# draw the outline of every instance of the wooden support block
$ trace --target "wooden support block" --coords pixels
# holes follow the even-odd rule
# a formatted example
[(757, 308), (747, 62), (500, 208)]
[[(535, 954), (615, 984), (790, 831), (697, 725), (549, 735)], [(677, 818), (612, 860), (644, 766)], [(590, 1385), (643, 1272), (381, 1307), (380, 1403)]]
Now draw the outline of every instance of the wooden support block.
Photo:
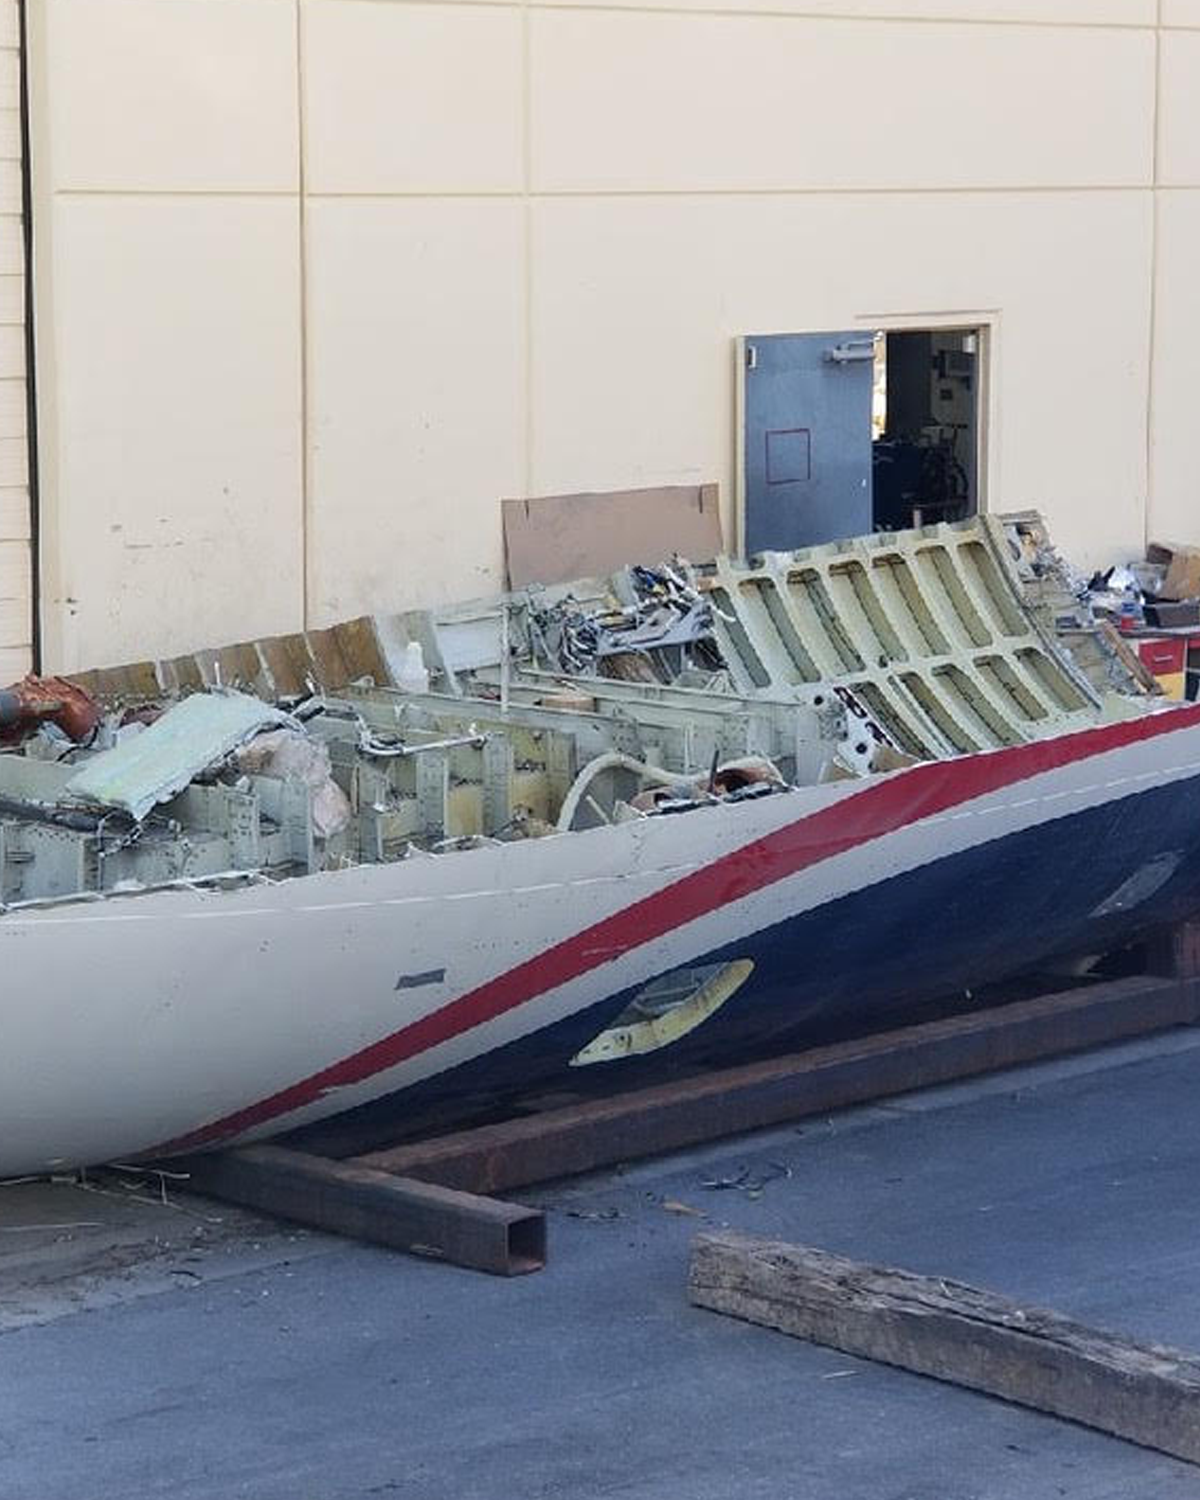
[(1200, 975), (1200, 922), (1194, 920), (1179, 924), (1155, 935), (1149, 943), (1148, 966), (1152, 972), (1184, 979), (1193, 979)]
[(1064, 1054), (1200, 1019), (1200, 981), (1136, 976), (899, 1029), (547, 1112), (357, 1156), (362, 1165), (487, 1193), (583, 1172), (1010, 1066)]
[(728, 1233), (698, 1235), (693, 1245), (688, 1288), (691, 1303), (856, 1355), (944, 1380), (1064, 1418), (1200, 1464), (1200, 1359), (1177, 1350), (1123, 1338), (958, 1282), (859, 1263), (814, 1249)]
[(194, 1190), (321, 1229), (501, 1275), (526, 1274), (545, 1265), (545, 1220), (539, 1211), (274, 1146), (251, 1146), (186, 1159), (182, 1164)]

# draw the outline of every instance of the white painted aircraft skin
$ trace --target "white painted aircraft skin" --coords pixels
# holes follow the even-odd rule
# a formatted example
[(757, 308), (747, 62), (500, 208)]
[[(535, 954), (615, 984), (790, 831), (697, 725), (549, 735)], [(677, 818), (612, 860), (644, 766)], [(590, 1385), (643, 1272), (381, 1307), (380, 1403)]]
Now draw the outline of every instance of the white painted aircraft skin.
[[(976, 845), (1200, 773), (1200, 709), (1150, 716), (1144, 737), (1119, 725), (1062, 738), (1074, 758), (1050, 770), (1034, 770), (1026, 747), (617, 826), (223, 891), (172, 890), (12, 910), (0, 917), (0, 957), (9, 1021), (0, 1067), (0, 1176), (130, 1157), (226, 1120), (425, 1019), (578, 934), (781, 829), (803, 842), (807, 820), (829, 808), (852, 819), (852, 802), (890, 784), (901, 802), (913, 788), (913, 820), (710, 908), (613, 956), (590, 955), (582, 971), (391, 1066), (263, 1113), (221, 1139), (260, 1138), (358, 1106), (473, 1059), (770, 924)], [(961, 778), (1005, 768), (1002, 757), (1021, 757), (1008, 783), (922, 816), (920, 802), (943, 774)], [(398, 990), (399, 979), (445, 969), (444, 981)]]

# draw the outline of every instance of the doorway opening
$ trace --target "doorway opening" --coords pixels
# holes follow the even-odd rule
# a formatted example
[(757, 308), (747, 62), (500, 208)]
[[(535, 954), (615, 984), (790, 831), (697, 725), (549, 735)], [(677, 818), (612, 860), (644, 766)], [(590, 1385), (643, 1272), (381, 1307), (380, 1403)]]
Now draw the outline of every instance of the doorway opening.
[(979, 329), (893, 330), (876, 335), (873, 385), (872, 512), (873, 530), (892, 530), (933, 521), (964, 519), (978, 512), (978, 368), (980, 337)]
[(741, 462), (739, 512), (743, 553), (793, 549), (867, 533), (964, 519), (979, 511), (982, 482), (980, 398), (986, 330), (976, 326), (749, 337), (741, 341)]

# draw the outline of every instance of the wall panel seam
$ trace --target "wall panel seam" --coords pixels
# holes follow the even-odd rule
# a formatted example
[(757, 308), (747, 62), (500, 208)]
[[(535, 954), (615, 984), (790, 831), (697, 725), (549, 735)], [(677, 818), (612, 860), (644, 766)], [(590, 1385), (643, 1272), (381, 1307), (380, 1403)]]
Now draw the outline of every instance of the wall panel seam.
[[(974, 197), (1029, 195), (1054, 195), (1137, 194), (1155, 190), (1150, 178), (1143, 182), (1086, 184), (1066, 182), (1045, 184), (899, 185), (737, 187), (557, 188), (533, 189), (527, 194), (519, 190), (422, 189), (310, 191), (303, 195), (309, 201), (325, 199), (389, 200), (400, 199), (494, 200), (512, 202), (524, 200), (654, 198), (837, 197), (955, 196)], [(154, 191), (110, 190), (60, 194), (118, 199), (225, 197), (299, 198), (299, 194)], [(1200, 183), (1159, 184), (1159, 191), (1194, 191)]]
[(533, 493), (535, 426), (534, 405), (534, 336), (533, 199), (532, 192), (534, 175), (533, 149), (532, 43), (529, 0), (522, 0), (522, 76), (521, 80), (522, 138), (522, 211), (523, 229), (522, 264), (524, 412), (524, 444), (523, 469), (524, 491), (527, 496)]
[(1159, 187), (1162, 119), (1162, 18), (1163, 0), (1156, 0), (1155, 62), (1152, 128), (1152, 174), (1154, 189), (1151, 199), (1146, 386), (1144, 415), (1145, 469), (1145, 494), (1142, 510), (1144, 547), (1149, 545), (1155, 484), (1154, 441), (1154, 399), (1156, 384), (1156, 339), (1157, 319), (1159, 216)]
[(300, 596), (302, 629), (308, 630), (310, 612), (311, 578), (310, 536), (312, 511), (310, 451), (311, 408), (309, 391), (308, 278), (306, 194), (306, 145), (307, 139), (304, 38), (304, 0), (295, 0), (295, 44), (297, 135), (297, 210), (299, 321), (300, 445)]
[[(1000, 27), (1008, 29), (1083, 31), (1153, 32), (1155, 21), (1108, 21), (1091, 19), (937, 16), (920, 13), (831, 13), (827, 11), (783, 9), (769, 5), (742, 9), (731, 6), (711, 7), (681, 4), (630, 4), (606, 3), (602, 0), (515, 0), (354, 0), (359, 5), (444, 9), (448, 6), (493, 10), (526, 8), (533, 11), (659, 15), (682, 15), (777, 19), (845, 25), (919, 25), (957, 27)], [(310, 0), (310, 3), (340, 5), (346, 0)], [(1176, 25), (1172, 29), (1195, 29), (1189, 26)]]

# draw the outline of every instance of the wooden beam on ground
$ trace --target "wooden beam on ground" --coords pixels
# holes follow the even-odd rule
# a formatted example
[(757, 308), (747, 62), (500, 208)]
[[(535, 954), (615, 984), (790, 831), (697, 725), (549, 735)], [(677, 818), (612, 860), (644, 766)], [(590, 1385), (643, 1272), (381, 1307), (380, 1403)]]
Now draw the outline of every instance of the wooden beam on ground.
[(1148, 946), (1148, 972), (1183, 979), (1200, 977), (1200, 922), (1194, 920), (1178, 924), (1153, 935)]
[(310, 1226), (500, 1275), (515, 1275), (540, 1270), (546, 1262), (545, 1216), (539, 1211), (427, 1183), (407, 1180), (351, 1163), (343, 1163), (274, 1146), (252, 1146), (185, 1159), (192, 1189)]
[(356, 1156), (358, 1164), (476, 1192), (493, 1193), (649, 1156), (796, 1119), (1200, 1020), (1200, 981), (1137, 976), (901, 1029), (651, 1088), (632, 1091), (540, 1114)]
[(858, 1263), (814, 1249), (727, 1233), (698, 1235), (693, 1247), (688, 1288), (691, 1303), (846, 1352), (961, 1385), (1076, 1422), (1200, 1464), (1200, 1358), (1158, 1345), (1142, 1343), (1081, 1325), (1049, 1311), (1022, 1306), (990, 1292), (951, 1281)]

